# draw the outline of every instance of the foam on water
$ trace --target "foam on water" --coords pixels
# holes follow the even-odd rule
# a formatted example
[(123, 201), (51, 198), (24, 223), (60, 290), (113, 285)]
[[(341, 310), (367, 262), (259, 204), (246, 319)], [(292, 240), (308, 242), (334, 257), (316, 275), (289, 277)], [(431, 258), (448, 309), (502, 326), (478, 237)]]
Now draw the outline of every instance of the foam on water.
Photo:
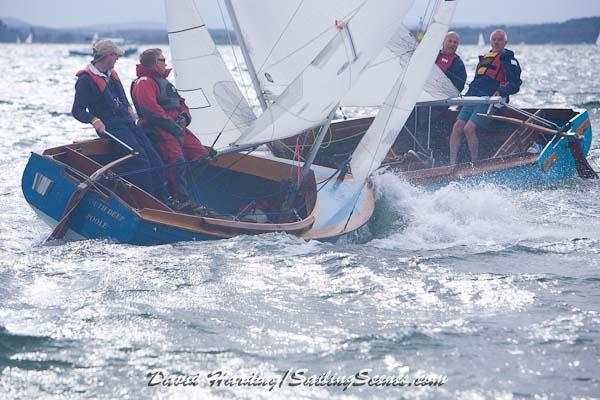
[(472, 249), (493, 248), (503, 247), (511, 243), (535, 236), (536, 228), (528, 224), (521, 216), (526, 212), (514, 198), (514, 193), (507, 189), (498, 186), (486, 184), (475, 186), (467, 186), (459, 184), (453, 184), (435, 191), (428, 191), (412, 186), (389, 172), (376, 177), (375, 181), (378, 189), (379, 200), (390, 213), (400, 219), (391, 228), (396, 233), (386, 234), (385, 238), (374, 240), (372, 244), (381, 248), (410, 250), (425, 249), (441, 249), (462, 246)]

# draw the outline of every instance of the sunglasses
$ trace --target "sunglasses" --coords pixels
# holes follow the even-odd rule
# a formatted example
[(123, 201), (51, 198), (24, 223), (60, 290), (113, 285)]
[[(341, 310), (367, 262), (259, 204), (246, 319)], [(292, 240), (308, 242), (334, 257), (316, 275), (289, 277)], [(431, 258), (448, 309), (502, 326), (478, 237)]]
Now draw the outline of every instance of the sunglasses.
[(158, 58), (157, 61), (165, 62), (167, 60), (164, 58)]

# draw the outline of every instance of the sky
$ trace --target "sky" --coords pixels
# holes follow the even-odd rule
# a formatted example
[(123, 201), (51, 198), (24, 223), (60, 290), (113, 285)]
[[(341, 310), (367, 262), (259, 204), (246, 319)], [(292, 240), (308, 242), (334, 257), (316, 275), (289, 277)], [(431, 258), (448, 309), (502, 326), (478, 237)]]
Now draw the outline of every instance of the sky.
[[(154, 22), (165, 22), (164, 0), (103, 0), (99, 1), (81, 0), (0, 0), (0, 17), (11, 17), (20, 19), (31, 24), (52, 27), (77, 27), (91, 25), (145, 21)], [(454, 25), (531, 24), (529, 23), (562, 22), (569, 19), (591, 16), (600, 16), (600, 0), (460, 0), (454, 18)], [(223, 26), (216, 0), (195, 0), (209, 26), (215, 28)], [(429, 0), (415, 0), (416, 6), (404, 22), (408, 25), (416, 25)]]

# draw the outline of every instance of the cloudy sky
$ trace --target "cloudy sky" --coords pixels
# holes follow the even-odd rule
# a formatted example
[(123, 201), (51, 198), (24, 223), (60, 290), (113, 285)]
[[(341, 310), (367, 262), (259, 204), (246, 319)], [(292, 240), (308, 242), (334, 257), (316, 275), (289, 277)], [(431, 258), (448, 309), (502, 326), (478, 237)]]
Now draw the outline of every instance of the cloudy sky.
[[(89, 25), (144, 21), (165, 22), (164, 0), (102, 0), (98, 1), (82, 0), (0, 0), (0, 17), (11, 17), (20, 19), (33, 24), (54, 27), (72, 27)], [(459, 0), (459, 5), (455, 14), (454, 23), (467, 25), (480, 24), (513, 24), (555, 22), (560, 22), (573, 18), (592, 16), (600, 16), (600, 0)], [(223, 26), (216, 0), (195, 0), (201, 10), (208, 25), (214, 27)], [(424, 0), (416, 0), (414, 10), (406, 20), (407, 24), (416, 24), (428, 1)]]

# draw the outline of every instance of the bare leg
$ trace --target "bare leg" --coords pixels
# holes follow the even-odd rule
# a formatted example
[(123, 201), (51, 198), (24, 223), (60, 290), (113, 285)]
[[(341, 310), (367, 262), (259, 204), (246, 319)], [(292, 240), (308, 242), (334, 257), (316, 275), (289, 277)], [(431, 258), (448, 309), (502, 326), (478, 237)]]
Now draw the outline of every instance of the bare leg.
[(478, 160), (478, 146), (477, 127), (472, 121), (468, 121), (464, 128), (464, 134), (467, 140), (468, 146), (471, 156), (471, 161), (475, 161)]
[(454, 125), (452, 131), (450, 138), (449, 144), (450, 150), (450, 165), (456, 164), (458, 152), (460, 148), (462, 141), (465, 126), (466, 122), (461, 120), (457, 120)]

